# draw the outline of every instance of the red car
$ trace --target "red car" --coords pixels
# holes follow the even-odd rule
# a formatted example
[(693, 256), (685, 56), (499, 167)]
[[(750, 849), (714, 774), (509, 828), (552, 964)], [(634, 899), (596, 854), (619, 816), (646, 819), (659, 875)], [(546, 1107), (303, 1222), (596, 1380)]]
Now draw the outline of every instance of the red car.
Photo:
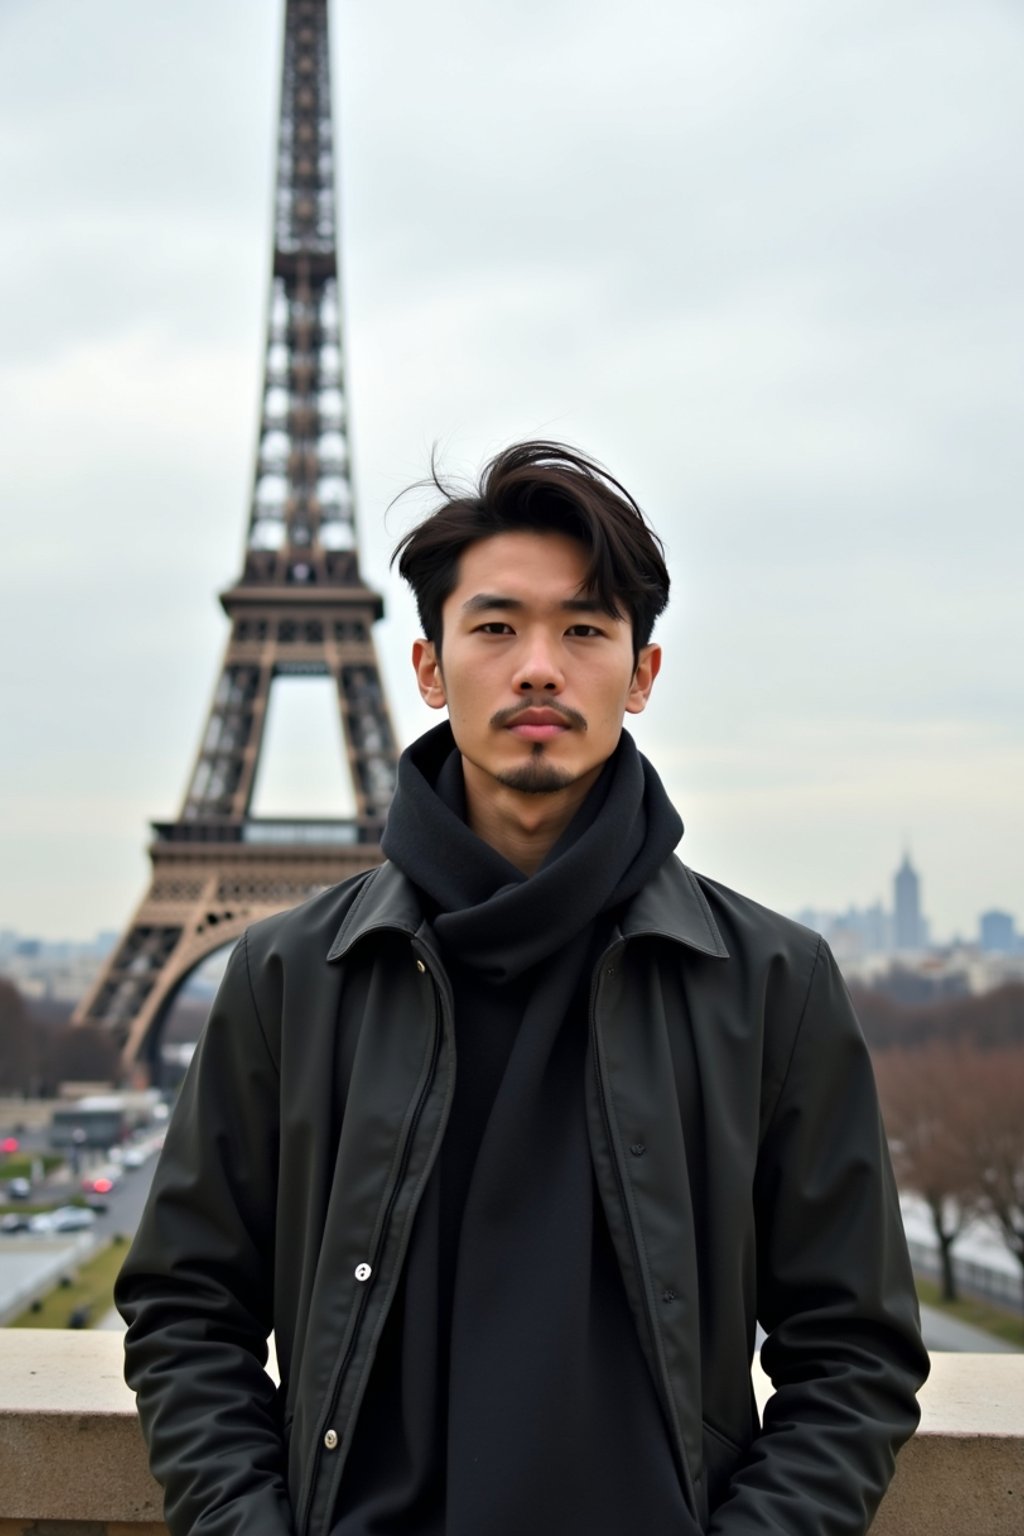
[(85, 1193), (89, 1194), (104, 1195), (110, 1193), (114, 1187), (115, 1178), (106, 1172), (102, 1172), (86, 1177), (82, 1182), (82, 1188)]

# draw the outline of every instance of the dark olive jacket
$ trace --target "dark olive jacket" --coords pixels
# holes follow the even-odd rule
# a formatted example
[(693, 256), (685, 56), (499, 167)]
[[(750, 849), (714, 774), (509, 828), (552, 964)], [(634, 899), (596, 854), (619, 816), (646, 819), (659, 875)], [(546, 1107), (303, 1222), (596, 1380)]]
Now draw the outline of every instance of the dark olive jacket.
[[(892, 1473), (895, 1451), (917, 1424), (915, 1391), (927, 1373), (908, 1258), (866, 1049), (837, 967), (822, 939), (670, 860), (630, 905), (592, 977), (587, 1095), (594, 1170), (641, 1343), (659, 1391), (684, 1485), (702, 1526), (723, 1536), (847, 1536), (865, 1530)], [(116, 1289), (127, 1324), (127, 1367), (174, 1536), (326, 1536), (354, 1427), (422, 1194), (443, 1136), (456, 1070), (450, 988), (411, 884), (387, 864), (252, 928), (236, 948), (173, 1118), (143, 1220)], [(776, 1388), (759, 1427), (749, 1374), (758, 1320), (767, 1333), (761, 1359)], [(278, 1390), (262, 1368), (273, 1329), (281, 1380)]]

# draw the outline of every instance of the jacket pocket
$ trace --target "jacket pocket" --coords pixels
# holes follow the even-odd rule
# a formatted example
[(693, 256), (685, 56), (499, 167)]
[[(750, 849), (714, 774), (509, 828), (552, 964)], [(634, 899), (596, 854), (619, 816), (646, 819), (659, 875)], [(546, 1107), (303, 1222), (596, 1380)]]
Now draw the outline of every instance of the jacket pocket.
[(716, 1428), (705, 1419), (702, 1423), (702, 1445), (704, 1461), (704, 1498), (705, 1508), (702, 1512), (705, 1523), (720, 1503), (727, 1497), (731, 1480), (746, 1454), (745, 1449)]

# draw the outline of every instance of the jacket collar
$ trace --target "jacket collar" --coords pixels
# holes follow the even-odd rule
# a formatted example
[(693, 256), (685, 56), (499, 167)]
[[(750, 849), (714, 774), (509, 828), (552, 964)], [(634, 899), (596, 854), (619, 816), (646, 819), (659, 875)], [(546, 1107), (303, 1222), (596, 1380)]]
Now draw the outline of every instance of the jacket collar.
[[(645, 936), (668, 938), (714, 958), (728, 958), (728, 953), (698, 880), (687, 866), (672, 856), (628, 905), (620, 927), (623, 939)], [(369, 932), (383, 930), (397, 931), (415, 937), (426, 925), (415, 887), (396, 866), (387, 861), (370, 873), (341, 923), (326, 960), (340, 959)]]
[(424, 924), (424, 918), (415, 887), (395, 865), (387, 861), (368, 873), (358, 894), (343, 919), (326, 958), (331, 961), (341, 958), (357, 943), (371, 931), (390, 930), (414, 936)]
[(673, 855), (658, 870), (652, 878), (628, 904), (619, 928), (625, 940), (642, 936), (666, 938), (683, 944), (713, 958), (727, 959), (728, 952), (698, 879), (691, 869)]

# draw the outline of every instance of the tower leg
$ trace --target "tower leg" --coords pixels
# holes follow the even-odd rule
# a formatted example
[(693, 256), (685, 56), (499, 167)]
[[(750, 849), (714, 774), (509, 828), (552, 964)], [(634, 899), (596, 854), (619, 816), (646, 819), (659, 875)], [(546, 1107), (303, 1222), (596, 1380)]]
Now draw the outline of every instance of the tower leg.
[(333, 849), (284, 847), (278, 857), (264, 849), (235, 844), (228, 854), (216, 847), (202, 860), (192, 854), (170, 860), (159, 843), (153, 848), (154, 872), (150, 888), (91, 991), (74, 1014), (72, 1023), (99, 1025), (112, 1033), (121, 1051), (122, 1074), (127, 1081), (158, 1079), (160, 1034), (173, 1000), (188, 977), (213, 953), (236, 941), (251, 923), (304, 900), (319, 891), (380, 861), (380, 850), (372, 844)]

